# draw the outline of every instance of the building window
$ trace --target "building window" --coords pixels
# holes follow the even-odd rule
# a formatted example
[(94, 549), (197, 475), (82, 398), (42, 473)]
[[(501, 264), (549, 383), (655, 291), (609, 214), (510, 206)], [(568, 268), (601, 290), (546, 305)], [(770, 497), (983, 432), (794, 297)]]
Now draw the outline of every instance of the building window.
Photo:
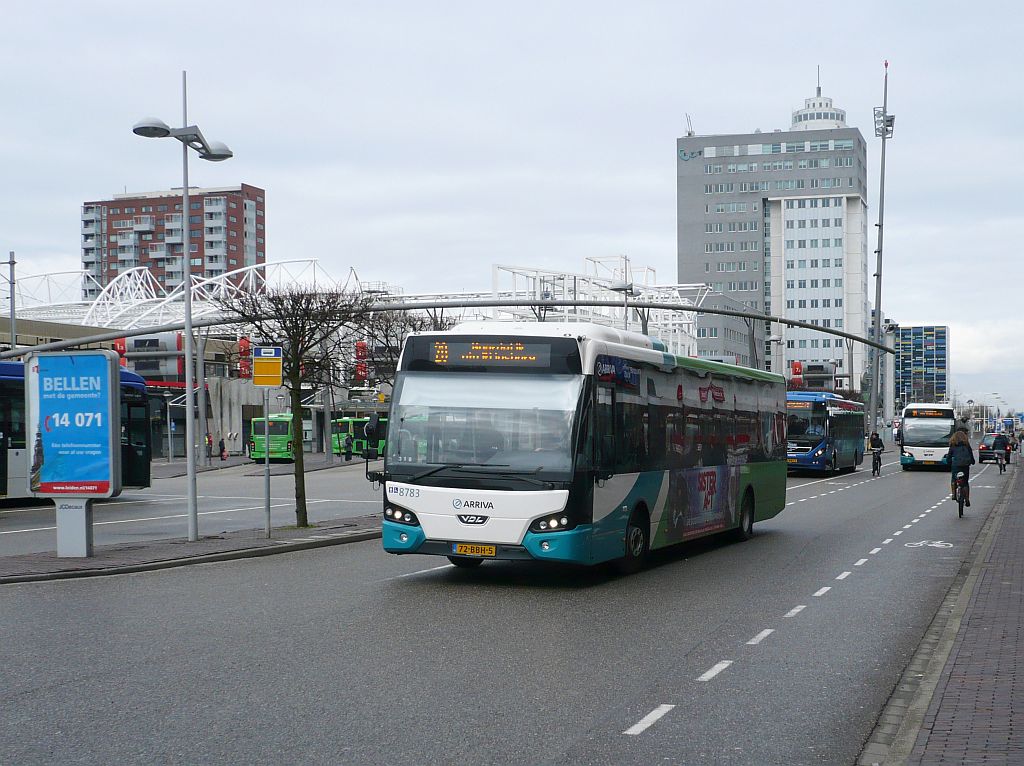
[(813, 280), (810, 280), (810, 287), (813, 288), (817, 288), (819, 285), (819, 280), (815, 279), (811, 279)]
[(804, 299), (799, 299), (798, 302), (797, 307), (800, 308), (806, 308), (807, 306), (807, 301)]
[(837, 298), (839, 299), (835, 299), (835, 304), (837, 308), (843, 306), (843, 299), (841, 298)]
[(822, 307), (825, 308), (830, 308), (831, 306), (831, 299), (823, 299), (822, 302)]
[(799, 348), (807, 348), (807, 340), (799, 340)]
[(792, 260), (786, 260), (785, 264), (785, 268), (788, 269), (793, 269), (795, 266), (795, 262)]
[(795, 301), (793, 300), (787, 300), (786, 303), (786, 307), (787, 309), (791, 309), (795, 308)]
[(806, 260), (802, 259), (798, 259), (797, 263), (797, 267), (801, 269), (806, 268)]
[(833, 241), (833, 246), (836, 247), (842, 247), (843, 243), (843, 239), (841, 238), (834, 238)]
[(808, 282), (804, 279), (802, 279), (797, 281), (799, 282), (797, 283), (799, 288), (806, 288)]

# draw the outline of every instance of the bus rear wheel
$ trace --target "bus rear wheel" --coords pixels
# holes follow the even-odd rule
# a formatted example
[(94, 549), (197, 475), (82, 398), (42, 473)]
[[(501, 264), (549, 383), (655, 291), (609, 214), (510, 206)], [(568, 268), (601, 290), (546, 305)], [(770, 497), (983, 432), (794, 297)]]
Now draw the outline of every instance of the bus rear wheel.
[(631, 574), (640, 570), (646, 561), (649, 551), (649, 524), (645, 513), (639, 508), (635, 508), (632, 512), (625, 533), (625, 555), (615, 563), (615, 567), (621, 574)]
[(450, 562), (457, 567), (470, 569), (479, 567), (483, 563), (483, 559), (479, 558), (473, 558), (462, 556), (447, 556)]
[(754, 513), (754, 499), (751, 491), (747, 490), (740, 508), (740, 521), (739, 525), (734, 531), (735, 540), (742, 541), (749, 540), (753, 535)]

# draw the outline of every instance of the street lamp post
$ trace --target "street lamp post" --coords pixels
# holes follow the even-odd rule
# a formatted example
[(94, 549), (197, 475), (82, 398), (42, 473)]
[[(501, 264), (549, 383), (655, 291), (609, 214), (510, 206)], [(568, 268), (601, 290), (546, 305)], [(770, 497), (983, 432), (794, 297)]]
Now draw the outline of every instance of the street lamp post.
[[(887, 93), (888, 64), (886, 60), (882, 106), (874, 109), (875, 135), (881, 139), (879, 203), (879, 214), (877, 227), (876, 272), (876, 288), (872, 337), (875, 344), (880, 342), (881, 325), (883, 318), (881, 302), (883, 233), (884, 223), (884, 196), (886, 141), (893, 135), (894, 116), (887, 112)], [(872, 361), (870, 382), (869, 411), (872, 432), (877, 430), (877, 412), (879, 383), (881, 379), (880, 370), (880, 355), (875, 347), (869, 352)]]
[(165, 391), (163, 395), (165, 399), (167, 423), (167, 443), (168, 449), (167, 460), (168, 464), (173, 463), (172, 419), (171, 410), (171, 399), (174, 394), (170, 391)]
[(221, 142), (208, 142), (197, 126), (188, 124), (187, 109), (187, 74), (182, 71), (182, 128), (173, 129), (158, 118), (144, 118), (133, 127), (133, 132), (141, 137), (154, 138), (173, 137), (182, 143), (183, 186), (182, 191), (182, 241), (184, 316), (185, 392), (185, 439), (187, 480), (188, 540), (193, 541), (198, 540), (198, 517), (196, 476), (195, 411), (193, 361), (193, 340), (191, 293), (192, 287), (189, 215), (188, 149), (193, 148), (202, 159), (210, 161), (223, 161), (233, 156), (229, 148)]
[(611, 291), (623, 293), (624, 309), (623, 330), (628, 330), (628, 296), (633, 293), (634, 288), (632, 282), (619, 281), (611, 284), (609, 288)]

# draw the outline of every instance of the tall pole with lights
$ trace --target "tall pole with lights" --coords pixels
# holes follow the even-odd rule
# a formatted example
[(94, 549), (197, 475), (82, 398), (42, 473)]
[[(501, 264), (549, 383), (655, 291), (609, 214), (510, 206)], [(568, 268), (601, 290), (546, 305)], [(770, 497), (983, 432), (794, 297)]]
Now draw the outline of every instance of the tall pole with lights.
[(182, 142), (183, 178), (182, 201), (182, 250), (183, 272), (185, 381), (185, 439), (187, 480), (188, 538), (192, 542), (198, 539), (198, 519), (196, 473), (195, 414), (195, 384), (193, 370), (194, 347), (191, 298), (192, 289), (189, 214), (188, 148), (195, 150), (201, 158), (210, 161), (223, 161), (234, 156), (227, 146), (219, 142), (207, 141), (197, 126), (188, 124), (187, 109), (187, 73), (182, 71), (182, 127), (174, 130), (158, 118), (145, 118), (132, 127), (135, 134), (150, 138), (172, 137)]
[[(883, 319), (881, 303), (883, 235), (884, 223), (884, 194), (886, 147), (887, 139), (892, 137), (895, 117), (887, 112), (887, 94), (888, 64), (886, 60), (883, 93), (883, 105), (874, 109), (875, 135), (881, 138), (879, 201), (879, 214), (877, 226), (876, 271), (875, 276), (876, 284), (872, 338), (875, 344), (880, 343), (881, 327)], [(880, 380), (881, 356), (877, 348), (870, 348), (871, 365), (869, 411), (872, 432), (877, 430), (877, 411)]]

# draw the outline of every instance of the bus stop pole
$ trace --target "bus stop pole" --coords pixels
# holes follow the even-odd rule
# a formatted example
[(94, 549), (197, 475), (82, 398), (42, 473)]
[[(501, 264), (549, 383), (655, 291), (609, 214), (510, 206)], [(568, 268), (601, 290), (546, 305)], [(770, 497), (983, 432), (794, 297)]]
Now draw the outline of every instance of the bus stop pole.
[(270, 395), (269, 388), (265, 387), (263, 390), (264, 406), (264, 490), (265, 515), (266, 535), (268, 539), (271, 538), (271, 518), (270, 485), (269, 428), (269, 407)]

